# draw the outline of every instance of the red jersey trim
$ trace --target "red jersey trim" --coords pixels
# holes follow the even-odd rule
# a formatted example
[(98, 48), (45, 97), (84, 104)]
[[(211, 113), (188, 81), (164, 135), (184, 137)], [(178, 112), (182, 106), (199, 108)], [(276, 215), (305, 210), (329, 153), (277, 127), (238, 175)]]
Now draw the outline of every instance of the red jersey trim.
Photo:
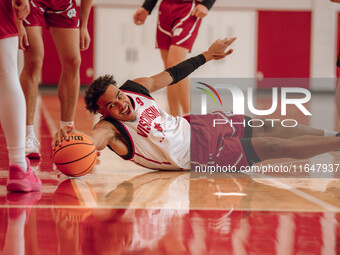
[(154, 101), (155, 100), (151, 97), (149, 97), (145, 95), (139, 93), (126, 90), (120, 90), (123, 91), (125, 93), (129, 93), (138, 95), (149, 99)]
[(126, 160), (130, 160), (134, 157), (135, 153), (135, 149), (133, 140), (129, 132), (126, 127), (122, 122), (117, 120), (117, 122), (119, 122), (125, 130), (127, 133), (129, 137), (131, 143), (132, 149), (132, 154), (130, 158), (124, 159)]
[(171, 163), (169, 162), (160, 162), (144, 157), (144, 156), (137, 153), (135, 153), (135, 155), (145, 159), (151, 162), (159, 164), (164, 164), (171, 165)]

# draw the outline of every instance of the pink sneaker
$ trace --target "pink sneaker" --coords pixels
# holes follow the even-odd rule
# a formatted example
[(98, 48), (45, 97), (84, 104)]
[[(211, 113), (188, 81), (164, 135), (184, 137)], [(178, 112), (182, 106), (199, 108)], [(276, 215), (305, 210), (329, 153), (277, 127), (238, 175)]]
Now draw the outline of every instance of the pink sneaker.
[(7, 189), (8, 191), (19, 192), (27, 192), (36, 191), (40, 190), (42, 185), (41, 180), (37, 177), (36, 176), (30, 167), (30, 162), (26, 156), (27, 168), (28, 168), (27, 172), (25, 172), (17, 165), (11, 165), (9, 168), (9, 179), (7, 183)]

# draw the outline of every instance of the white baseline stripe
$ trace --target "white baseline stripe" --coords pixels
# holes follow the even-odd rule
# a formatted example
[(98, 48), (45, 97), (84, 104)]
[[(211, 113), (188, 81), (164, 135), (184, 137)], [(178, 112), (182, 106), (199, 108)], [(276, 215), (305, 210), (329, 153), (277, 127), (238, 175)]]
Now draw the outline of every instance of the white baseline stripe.
[(340, 208), (332, 205), (317, 198), (304, 192), (294, 188), (290, 186), (289, 185), (277, 180), (278, 179), (272, 179), (268, 178), (267, 181), (271, 182), (273, 184), (277, 187), (280, 187), (285, 189), (307, 200), (322, 207), (330, 211), (335, 211), (339, 212), (340, 210)]

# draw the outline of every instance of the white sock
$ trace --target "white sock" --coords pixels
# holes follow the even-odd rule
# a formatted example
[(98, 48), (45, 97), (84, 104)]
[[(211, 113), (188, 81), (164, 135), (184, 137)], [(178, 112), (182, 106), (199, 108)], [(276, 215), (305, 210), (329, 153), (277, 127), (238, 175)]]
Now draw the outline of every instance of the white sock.
[(66, 126), (70, 125), (74, 126), (74, 121), (60, 121), (60, 128), (62, 128)]
[(34, 127), (33, 125), (26, 125), (26, 136), (30, 136), (35, 138)]
[(17, 67), (18, 37), (10, 37), (0, 40), (0, 91), (1, 89), (0, 98), (0, 121), (5, 135), (7, 146), (9, 149), (10, 164), (19, 164), (25, 172), (27, 169), (25, 158), (25, 140), (26, 136), (25, 133), (26, 111), (25, 98), (20, 84)]
[(324, 130), (324, 136), (327, 137), (335, 137), (338, 132), (326, 130)]
[(27, 163), (25, 157), (25, 147), (7, 147), (8, 151), (9, 161), (9, 165), (19, 165), (25, 173), (27, 170)]

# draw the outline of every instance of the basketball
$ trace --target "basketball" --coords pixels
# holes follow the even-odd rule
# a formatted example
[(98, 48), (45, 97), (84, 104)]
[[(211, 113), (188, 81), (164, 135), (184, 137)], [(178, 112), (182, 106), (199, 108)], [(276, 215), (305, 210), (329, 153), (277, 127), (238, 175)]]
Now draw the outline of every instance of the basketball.
[(91, 139), (85, 135), (80, 133), (73, 132), (68, 135), (67, 139), (63, 139), (60, 145), (56, 146), (53, 156), (54, 162), (58, 170), (64, 174), (72, 177), (76, 177), (84, 175), (90, 172), (93, 168), (97, 161), (97, 151), (95, 146)]

